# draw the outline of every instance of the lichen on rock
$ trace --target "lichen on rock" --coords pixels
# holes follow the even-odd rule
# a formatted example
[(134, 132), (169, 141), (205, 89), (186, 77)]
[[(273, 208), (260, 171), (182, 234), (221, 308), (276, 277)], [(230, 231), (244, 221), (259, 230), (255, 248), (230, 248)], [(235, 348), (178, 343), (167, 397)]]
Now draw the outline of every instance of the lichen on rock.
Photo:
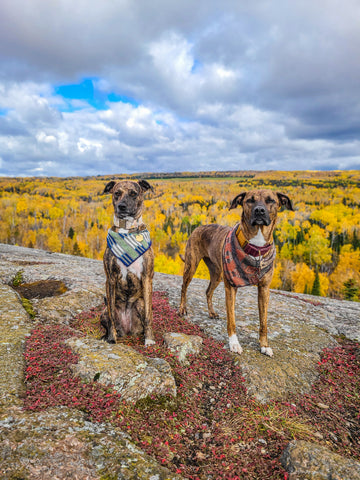
[(360, 480), (360, 463), (343, 457), (320, 445), (304, 441), (294, 441), (289, 444), (283, 453), (281, 458), (281, 462), (283, 466), (290, 474), (289, 480)]
[(20, 405), (21, 401), (20, 397), (24, 388), (23, 379), (24, 360), (22, 355), (25, 341), (31, 330), (31, 324), (28, 316), (22, 305), (18, 296), (9, 286), (0, 284), (0, 369), (1, 373), (0, 378), (0, 410), (10, 405)]
[(22, 479), (27, 480), (50, 479), (77, 479), (98, 480), (103, 479), (148, 480), (153, 477), (159, 480), (181, 480), (181, 477), (160, 466), (157, 462), (134, 445), (120, 429), (104, 424), (96, 424), (86, 421), (83, 413), (63, 407), (57, 407), (38, 413), (27, 413), (19, 411), (16, 416), (0, 418), (0, 472), (2, 480)]
[(92, 381), (95, 377), (98, 382), (108, 385), (112, 385), (115, 390), (120, 393), (123, 399), (131, 402), (135, 402), (152, 394), (176, 396), (176, 384), (169, 364), (163, 359), (145, 357), (128, 346), (120, 344), (111, 345), (103, 341), (90, 338), (70, 338), (66, 342), (80, 357), (78, 363), (72, 366), (73, 373), (86, 381)]
[(181, 333), (170, 332), (163, 335), (164, 339), (166, 345), (175, 355), (177, 359), (180, 363), (184, 365), (189, 364), (188, 355), (198, 355), (200, 351), (203, 340), (200, 336), (196, 335), (188, 335)]

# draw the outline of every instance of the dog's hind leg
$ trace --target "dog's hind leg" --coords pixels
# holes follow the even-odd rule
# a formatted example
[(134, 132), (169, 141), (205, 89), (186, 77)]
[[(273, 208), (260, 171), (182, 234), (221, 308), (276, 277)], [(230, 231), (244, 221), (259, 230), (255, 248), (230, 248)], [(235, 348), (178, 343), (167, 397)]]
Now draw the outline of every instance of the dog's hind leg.
[(181, 292), (181, 300), (180, 305), (178, 311), (180, 315), (187, 315), (186, 302), (186, 295), (187, 289), (195, 273), (201, 258), (194, 253), (189, 247), (189, 242), (185, 252), (185, 263), (183, 276), (183, 280)]
[(219, 315), (214, 311), (212, 300), (213, 294), (215, 290), (219, 284), (222, 278), (222, 273), (216, 266), (208, 257), (204, 257), (203, 259), (209, 270), (210, 276), (210, 282), (206, 291), (207, 302), (208, 306), (209, 318), (219, 318)]
[(106, 284), (106, 302), (107, 314), (103, 317), (108, 326), (103, 325), (107, 330), (103, 338), (103, 339), (112, 344), (116, 343), (117, 337), (115, 315), (116, 315), (114, 286), (107, 279)]
[(109, 328), (109, 324), (110, 322), (108, 314), (107, 305), (102, 313), (101, 312), (100, 318), (100, 322), (101, 326), (105, 329), (105, 333), (101, 338), (102, 340), (106, 340), (108, 336)]

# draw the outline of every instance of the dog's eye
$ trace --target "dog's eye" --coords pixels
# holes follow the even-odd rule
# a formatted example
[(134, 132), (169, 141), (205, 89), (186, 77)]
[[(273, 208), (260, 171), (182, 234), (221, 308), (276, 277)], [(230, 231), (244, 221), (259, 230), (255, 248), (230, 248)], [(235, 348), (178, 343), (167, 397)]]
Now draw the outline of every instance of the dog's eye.
[(266, 203), (271, 204), (275, 203), (275, 200), (270, 197), (267, 197), (266, 202)]
[(256, 201), (255, 200), (253, 197), (248, 199), (247, 198), (246, 203), (251, 204), (252, 204)]
[(137, 196), (137, 192), (133, 190), (129, 192), (129, 196), (132, 197), (136, 197)]

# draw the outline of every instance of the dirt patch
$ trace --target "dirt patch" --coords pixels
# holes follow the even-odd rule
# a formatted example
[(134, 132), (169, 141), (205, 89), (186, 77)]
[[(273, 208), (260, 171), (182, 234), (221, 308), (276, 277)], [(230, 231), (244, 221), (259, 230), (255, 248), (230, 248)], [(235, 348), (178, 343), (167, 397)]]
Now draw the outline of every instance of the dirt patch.
[(57, 280), (41, 280), (36, 282), (30, 283), (23, 283), (17, 286), (12, 287), (22, 296), (27, 299), (32, 299), (37, 298), (39, 299), (48, 297), (59, 296), (66, 292), (68, 289), (64, 283), (64, 282)]

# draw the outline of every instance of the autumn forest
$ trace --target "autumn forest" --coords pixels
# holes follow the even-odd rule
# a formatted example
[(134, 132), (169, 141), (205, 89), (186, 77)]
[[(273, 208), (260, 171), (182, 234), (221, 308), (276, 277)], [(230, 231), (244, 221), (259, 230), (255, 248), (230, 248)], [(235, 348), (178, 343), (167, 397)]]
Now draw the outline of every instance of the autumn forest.
[[(277, 260), (271, 288), (358, 301), (360, 296), (360, 171), (320, 172), (316, 171), (290, 172), (269, 171), (265, 172), (241, 172), (208, 172), (200, 174), (144, 174), (140, 178), (146, 178), (154, 188), (154, 192), (146, 194), (144, 220), (151, 233), (155, 255), (155, 269), (160, 272), (181, 275), (183, 266), (180, 256), (184, 251), (188, 236), (199, 225), (209, 223), (235, 225), (239, 220), (241, 208), (229, 211), (230, 201), (238, 194), (246, 190), (256, 188), (267, 188), (287, 194), (293, 202), (294, 212), (286, 210), (280, 213), (275, 235)], [(111, 197), (102, 193), (106, 183), (113, 178), (130, 178), (121, 175), (113, 176), (58, 178), (0, 178), (0, 242), (101, 259), (106, 245), (106, 233), (112, 222)], [(197, 277), (208, 278), (206, 266), (200, 263)]]

